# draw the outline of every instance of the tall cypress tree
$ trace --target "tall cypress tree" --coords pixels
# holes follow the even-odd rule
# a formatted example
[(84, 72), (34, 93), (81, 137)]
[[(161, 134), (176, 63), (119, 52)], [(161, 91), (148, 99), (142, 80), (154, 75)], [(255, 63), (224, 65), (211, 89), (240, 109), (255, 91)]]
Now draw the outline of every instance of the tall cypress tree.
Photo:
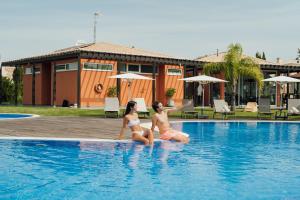
[(262, 58), (264, 60), (266, 60), (266, 57), (264, 52), (263, 51)]
[(258, 52), (256, 52), (256, 56), (255, 54), (256, 58), (257, 58), (261, 59), (262, 57), (260, 53)]

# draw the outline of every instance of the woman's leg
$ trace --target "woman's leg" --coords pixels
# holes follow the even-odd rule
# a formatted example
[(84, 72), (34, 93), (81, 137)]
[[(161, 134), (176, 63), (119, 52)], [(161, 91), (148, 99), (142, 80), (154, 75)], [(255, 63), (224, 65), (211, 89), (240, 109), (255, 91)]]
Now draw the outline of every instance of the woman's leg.
[(178, 131), (172, 130), (172, 131), (174, 134), (175, 135), (171, 137), (171, 140), (173, 140), (184, 143), (188, 143), (189, 141), (189, 137), (188, 137), (184, 135), (180, 132)]
[(138, 133), (133, 133), (132, 136), (132, 140), (142, 142), (146, 145), (149, 145), (149, 139), (147, 139), (147, 138), (143, 136)]
[(144, 132), (143, 136), (147, 138), (148, 138), (150, 146), (151, 145), (152, 145), (154, 140), (154, 136), (152, 131), (148, 129), (146, 129), (145, 131), (144, 129)]

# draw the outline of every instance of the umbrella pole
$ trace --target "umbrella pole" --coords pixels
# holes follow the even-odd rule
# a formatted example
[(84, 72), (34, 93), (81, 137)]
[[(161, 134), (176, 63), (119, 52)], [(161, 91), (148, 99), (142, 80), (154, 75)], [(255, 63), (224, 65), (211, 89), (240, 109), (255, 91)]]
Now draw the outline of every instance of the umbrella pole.
[(283, 85), (282, 86), (280, 82), (280, 96), (281, 100), (280, 98), (281, 102), (281, 106), (279, 107), (283, 108), (283, 102), (282, 93), (282, 89), (281, 89)]
[(202, 108), (201, 115), (203, 115), (204, 107), (204, 84), (201, 84), (202, 88)]

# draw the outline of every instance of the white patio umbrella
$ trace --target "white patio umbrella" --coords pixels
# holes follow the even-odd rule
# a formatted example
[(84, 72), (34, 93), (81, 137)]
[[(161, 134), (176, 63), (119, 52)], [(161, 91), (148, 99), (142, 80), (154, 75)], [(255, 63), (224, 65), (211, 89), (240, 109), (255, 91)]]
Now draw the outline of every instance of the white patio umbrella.
[(287, 83), (291, 83), (300, 82), (300, 80), (295, 78), (293, 78), (286, 76), (280, 75), (282, 76), (278, 76), (270, 78), (268, 78), (261, 81), (268, 82), (275, 82), (280, 84), (280, 89), (281, 105), (283, 106), (281, 90), (281, 84)]
[(144, 76), (133, 73), (127, 73), (123, 74), (120, 74), (108, 77), (109, 78), (115, 78), (124, 79), (122, 80), (127, 81), (128, 85), (128, 97), (130, 101), (131, 97), (131, 85), (133, 80), (154, 80), (154, 79)]
[(202, 85), (203, 89), (202, 90), (202, 113), (203, 115), (204, 105), (204, 85), (210, 83), (214, 83), (227, 82), (229, 81), (224, 80), (209, 76), (204, 75), (201, 75), (197, 76), (191, 77), (180, 79), (177, 80), (182, 80), (188, 82), (197, 82)]

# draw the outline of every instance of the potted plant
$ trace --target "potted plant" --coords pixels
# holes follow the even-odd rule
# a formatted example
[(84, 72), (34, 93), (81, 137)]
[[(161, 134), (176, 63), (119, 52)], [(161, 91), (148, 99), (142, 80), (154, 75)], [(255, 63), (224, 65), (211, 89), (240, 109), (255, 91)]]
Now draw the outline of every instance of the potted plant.
[(176, 92), (176, 89), (174, 88), (168, 88), (166, 92), (167, 102), (167, 106), (174, 107), (175, 105), (174, 100), (172, 98)]
[(117, 87), (113, 86), (111, 87), (109, 87), (107, 91), (107, 96), (110, 97), (117, 97)]

